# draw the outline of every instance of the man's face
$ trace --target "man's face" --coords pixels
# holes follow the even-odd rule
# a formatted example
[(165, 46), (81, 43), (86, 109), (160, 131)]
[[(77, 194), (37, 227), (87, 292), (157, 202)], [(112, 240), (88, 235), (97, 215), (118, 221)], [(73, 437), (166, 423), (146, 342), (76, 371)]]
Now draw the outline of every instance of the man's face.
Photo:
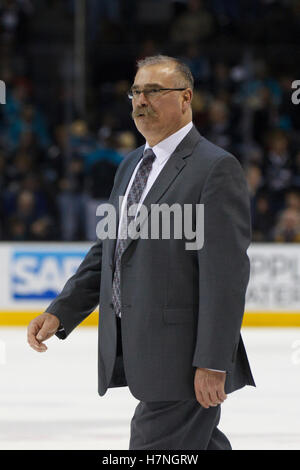
[[(187, 89), (183, 91), (162, 91), (155, 96), (152, 96), (142, 93), (132, 99), (132, 105), (133, 109), (132, 114), (135, 124), (140, 133), (145, 137), (152, 146), (178, 130), (191, 120), (191, 115), (188, 120), (187, 114), (190, 112), (189, 102), (191, 97), (191, 90)], [(174, 64), (164, 64), (144, 66), (137, 71), (132, 89), (145, 90), (164, 88), (183, 88), (182, 81), (178, 75), (174, 70)]]

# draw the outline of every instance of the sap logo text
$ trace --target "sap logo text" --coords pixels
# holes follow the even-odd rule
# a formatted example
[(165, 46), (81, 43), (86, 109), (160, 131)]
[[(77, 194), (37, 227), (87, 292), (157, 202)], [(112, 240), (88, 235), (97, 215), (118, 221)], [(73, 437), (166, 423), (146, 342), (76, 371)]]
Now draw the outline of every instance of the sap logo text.
[(14, 252), (11, 262), (11, 296), (16, 300), (26, 300), (43, 299), (45, 300), (55, 298), (61, 290), (65, 283), (75, 272), (84, 257), (86, 253), (78, 252)]
[(298, 105), (300, 102), (300, 80), (296, 80), (292, 82), (292, 88), (296, 90), (296, 91), (293, 92), (291, 99), (293, 104)]

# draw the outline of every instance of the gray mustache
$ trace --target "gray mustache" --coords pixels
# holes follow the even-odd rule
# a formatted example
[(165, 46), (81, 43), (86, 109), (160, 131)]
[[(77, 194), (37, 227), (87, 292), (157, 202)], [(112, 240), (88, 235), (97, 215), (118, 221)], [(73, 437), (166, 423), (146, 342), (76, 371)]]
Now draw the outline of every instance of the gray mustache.
[(156, 116), (156, 113), (150, 108), (146, 108), (146, 107), (144, 108), (136, 108), (136, 109), (132, 111), (132, 118), (134, 118), (138, 117), (139, 114), (143, 114), (143, 115), (152, 117)]

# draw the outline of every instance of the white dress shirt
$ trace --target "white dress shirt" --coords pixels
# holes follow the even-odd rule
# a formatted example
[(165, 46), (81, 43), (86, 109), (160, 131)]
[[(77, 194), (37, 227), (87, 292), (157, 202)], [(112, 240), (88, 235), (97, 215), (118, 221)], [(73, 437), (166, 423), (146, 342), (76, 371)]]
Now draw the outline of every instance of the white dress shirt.
[[(136, 215), (142, 203), (159, 174), (170, 157), (180, 143), (192, 128), (193, 124), (192, 121), (176, 132), (152, 147), (152, 149), (156, 157), (154, 161), (145, 187), (138, 205)], [(131, 177), (122, 201), (120, 213), (120, 222), (122, 219), (126, 205), (128, 194), (134, 180), (137, 171), (141, 163), (142, 158), (138, 163)], [(146, 140), (145, 150), (151, 147)], [(118, 233), (118, 238), (120, 235), (120, 230), (121, 224), (119, 222)], [(223, 371), (212, 369), (208, 369), (219, 372), (226, 372)]]

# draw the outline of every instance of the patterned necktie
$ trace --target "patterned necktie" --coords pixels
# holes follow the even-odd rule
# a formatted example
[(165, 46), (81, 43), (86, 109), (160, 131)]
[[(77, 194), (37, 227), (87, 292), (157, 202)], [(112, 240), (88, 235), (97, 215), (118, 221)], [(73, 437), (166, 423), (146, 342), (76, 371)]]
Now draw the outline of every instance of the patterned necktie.
[(115, 269), (113, 278), (112, 293), (112, 300), (115, 313), (119, 316), (121, 316), (121, 258), (124, 250), (127, 244), (127, 237), (125, 236), (129, 222), (134, 219), (136, 214), (128, 216), (128, 209), (134, 204), (138, 204), (140, 200), (148, 179), (149, 175), (151, 171), (153, 162), (156, 157), (152, 149), (149, 148), (145, 150), (142, 161), (138, 169), (131, 187), (127, 197), (127, 206), (125, 209), (121, 222), (121, 231), (122, 237), (118, 239), (115, 255)]

